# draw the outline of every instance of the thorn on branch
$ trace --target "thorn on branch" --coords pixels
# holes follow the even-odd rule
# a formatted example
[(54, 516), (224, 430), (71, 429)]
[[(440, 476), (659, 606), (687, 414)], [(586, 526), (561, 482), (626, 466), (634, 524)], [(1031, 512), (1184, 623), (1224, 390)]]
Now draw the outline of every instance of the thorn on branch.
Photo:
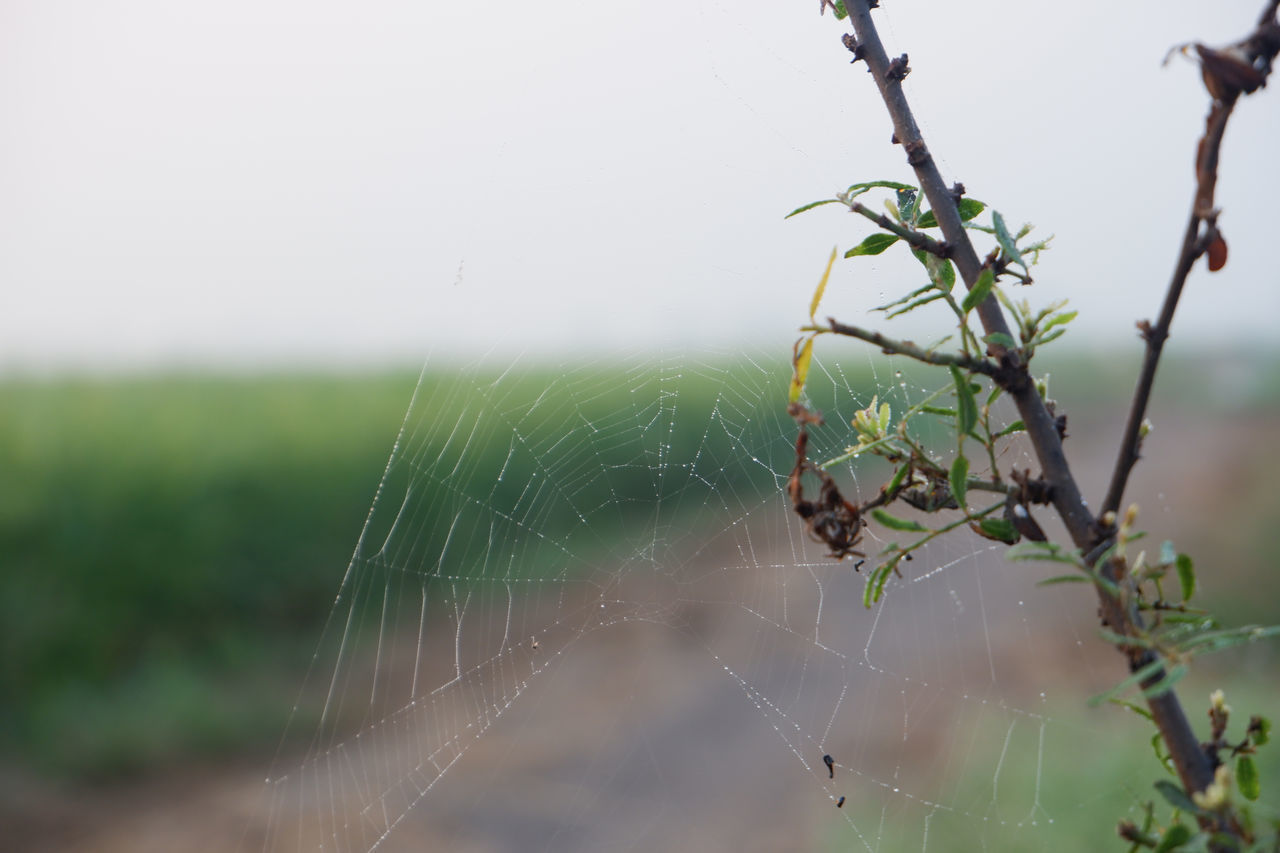
[(902, 81), (907, 76), (908, 76), (911, 70), (908, 63), (908, 54), (904, 53), (897, 58), (890, 61), (886, 74), (886, 79)]
[(1032, 504), (1049, 505), (1053, 499), (1053, 487), (1044, 477), (1032, 478), (1029, 469), (1018, 470), (1014, 469), (1010, 473), (1011, 480), (1019, 487), (1018, 500), (1025, 505)]
[(850, 63), (855, 63), (865, 58), (865, 50), (862, 45), (858, 44), (853, 34), (845, 33), (842, 37), (842, 44), (854, 55)]
[(891, 144), (898, 145), (896, 144), (901, 144), (895, 130), (891, 136), (891, 141), (890, 139)]
[(1166, 328), (1158, 329), (1152, 326), (1149, 320), (1144, 319), (1136, 323), (1141, 338), (1151, 347), (1160, 347), (1168, 337), (1168, 332)]
[(966, 189), (963, 183), (955, 182), (949, 190), (951, 197), (958, 206), (962, 198), (966, 194)]

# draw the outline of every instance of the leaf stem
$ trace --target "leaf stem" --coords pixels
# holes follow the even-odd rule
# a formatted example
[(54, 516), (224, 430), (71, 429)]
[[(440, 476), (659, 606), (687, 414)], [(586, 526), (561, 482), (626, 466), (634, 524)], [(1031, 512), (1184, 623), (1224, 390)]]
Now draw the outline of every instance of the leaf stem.
[(883, 213), (879, 213), (858, 202), (850, 200), (847, 204), (850, 210), (863, 216), (883, 229), (896, 235), (914, 247), (944, 259), (949, 257), (949, 248), (945, 243), (938, 241), (919, 231), (914, 230), (895, 222)]
[(881, 333), (842, 323), (832, 318), (828, 318), (828, 328), (814, 327), (818, 330), (856, 338), (880, 347), (885, 353), (903, 355), (924, 363), (940, 366), (953, 366), (989, 376), (994, 376), (998, 369), (997, 365), (989, 361), (962, 354), (942, 353), (926, 350), (909, 341), (901, 341), (890, 338)]

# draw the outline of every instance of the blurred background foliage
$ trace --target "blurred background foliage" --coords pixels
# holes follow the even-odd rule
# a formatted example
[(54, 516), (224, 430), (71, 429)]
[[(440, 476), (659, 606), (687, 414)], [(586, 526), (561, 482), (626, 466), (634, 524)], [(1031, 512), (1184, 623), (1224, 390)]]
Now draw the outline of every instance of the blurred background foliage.
[[(259, 751), (280, 738), (417, 381), (415, 372), (373, 375), (170, 376), (121, 378), (8, 379), (0, 384), (0, 553), (0, 757), (6, 764), (58, 778), (99, 779), (156, 767), (194, 756)], [(1176, 544), (1196, 557), (1208, 606), (1229, 622), (1274, 620), (1274, 595), (1250, 594), (1250, 582), (1274, 591), (1272, 530), (1280, 509), (1274, 453), (1222, 447), (1224, 489), (1206, 492), (1202, 483), (1165, 497), (1180, 523)], [(1163, 417), (1179, 412), (1206, 426), (1161, 465), (1176, 466), (1197, 457), (1197, 443), (1234, 441), (1233, 425), (1273, 423), (1280, 415), (1280, 361), (1250, 357), (1182, 359), (1163, 366), (1149, 458), (1171, 450), (1157, 445)], [(1040, 365), (1053, 373), (1051, 392), (1071, 415), (1071, 435), (1120, 428), (1114, 407), (1128, 392), (1136, 360), (1068, 355)], [(707, 416), (723, 383), (704, 376), (685, 383), (684, 413), (670, 437), (673, 456), (733, 453), (728, 443), (707, 432)], [(574, 402), (575, 411), (603, 425), (631, 404), (624, 396), (637, 379), (620, 375), (612, 391)], [(474, 459), (480, 471), (501, 467), (510, 437), (492, 431)], [(531, 370), (517, 379), (528, 391), (549, 386), (547, 371)], [(1252, 665), (1274, 672), (1274, 654), (1260, 648)], [(611, 441), (622, 463), (636, 449)], [(780, 404), (776, 430), (791, 434)], [(421, 394), (446, 377), (427, 374)], [(779, 373), (777, 395), (783, 401), (788, 376)], [(785, 475), (790, 458), (768, 461)], [(308, 731), (305, 706), (296, 731)], [(1145, 516), (1157, 527), (1159, 507)], [(1219, 565), (1230, 575), (1215, 581)]]
[(0, 583), (0, 643), (5, 649), (0, 694), (18, 700), (3, 703), (0, 744), (23, 762), (61, 774), (100, 775), (148, 765), (175, 755), (273, 739), (281, 732), (298, 680), (378, 482), (416, 376), (408, 373), (383, 377), (171, 377), (5, 383), (0, 389), (0, 465), (7, 473), (0, 494), (0, 548), (6, 564)]

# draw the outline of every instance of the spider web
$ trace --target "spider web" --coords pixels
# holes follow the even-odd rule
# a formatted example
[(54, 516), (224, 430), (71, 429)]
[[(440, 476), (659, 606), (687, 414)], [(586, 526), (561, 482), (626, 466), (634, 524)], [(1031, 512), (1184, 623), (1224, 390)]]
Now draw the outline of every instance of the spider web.
[[(310, 737), (300, 755), (285, 747), (266, 783), (264, 828), (243, 846), (268, 851), (1091, 849), (1114, 838), (1114, 822), (1150, 788), (1151, 762), (1081, 767), (1081, 754), (1106, 755), (1123, 712), (1083, 712), (1080, 699), (1122, 678), (1106, 646), (1094, 642), (1091, 592), (1068, 586), (1036, 588), (1044, 569), (1005, 561), (1002, 548), (961, 530), (922, 548), (871, 609), (863, 608), (864, 574), (808, 538), (785, 490), (795, 459), (796, 424), (786, 415), (790, 339), (752, 358), (733, 348), (542, 362), (530, 357), (436, 358), (423, 371), (355, 552), (340, 585), (292, 726)], [(627, 17), (630, 40), (673, 61), (647, 64), (644, 87), (614, 89), (615, 30), (605, 25), (571, 45), (609, 53), (577, 65), (557, 85), (585, 106), (558, 125), (502, 78), (515, 130), (509, 139), (448, 127), (438, 150), (450, 174), (431, 189), (453, 215), (449, 262), (433, 272), (461, 305), (433, 304), (429, 337), (457, 353), (476, 333), (458, 322), (483, 301), (495, 348), (514, 327), (533, 326), (538, 351), (654, 340), (767, 341), (778, 332), (774, 307), (800, 313), (820, 269), (795, 288), (794, 258), (818, 259), (851, 239), (848, 220), (815, 216), (803, 226), (816, 242), (779, 229), (782, 213), (851, 182), (902, 174), (869, 86), (861, 110), (844, 106), (824, 65), (804, 59), (811, 46), (782, 48), (793, 10), (775, 9), (748, 28), (730, 6), (679, 5), (677, 18)], [(805, 390), (828, 423), (812, 431), (810, 458), (833, 459), (854, 441), (849, 419), (876, 396), (898, 412), (937, 389), (857, 345), (822, 342)], [(852, 320), (899, 294), (920, 270), (906, 255), (858, 259), (882, 293), (831, 284), (824, 309)], [(867, 501), (890, 473), (873, 461), (830, 468), (846, 497)], [(555, 66), (564, 52), (541, 46), (556, 27), (505, 32), (501, 50)], [(793, 252), (755, 253), (741, 247), (741, 218), (759, 215)], [(859, 545), (871, 558), (891, 542), (874, 524)], [(1038, 468), (1029, 453), (1014, 447), (1001, 467)], [(794, 84), (770, 107), (758, 98), (781, 78)], [(852, 126), (877, 144), (843, 150)], [(668, 213), (677, 205), (701, 211), (694, 222)], [(664, 156), (633, 156), (638, 137)], [(632, 97), (643, 88), (664, 93), (659, 103)], [(709, 297), (696, 279), (727, 283)], [(767, 144), (748, 151), (733, 142), (748, 137)], [(554, 226), (530, 227), (531, 211)]]
[[(315, 728), (305, 755), (282, 757), (268, 784), (263, 850), (469, 850), (730, 849), (1056, 849), (1056, 828), (1091, 799), (1115, 796), (1116, 787), (1049, 793), (1045, 766), (1100, 738), (1099, 721), (1058, 715), (1053, 699), (1074, 703), (1090, 685), (1064, 684), (1064, 649), (1083, 642), (1063, 613), (1090, 613), (1087, 595), (1033, 586), (1045, 574), (1005, 561), (998, 547), (960, 531), (927, 546), (870, 610), (862, 607), (863, 575), (807, 538), (785, 495), (797, 428), (785, 412), (788, 360), (684, 352), (538, 370), (485, 363), (426, 366), (350, 565), (342, 581), (295, 723)], [(876, 394), (896, 409), (932, 391), (875, 360), (854, 372), (815, 361), (807, 391), (824, 412), (850, 414)], [(846, 418), (831, 417), (811, 437), (811, 458), (830, 459), (852, 441)], [(873, 465), (833, 467), (844, 491), (866, 500), (881, 481)], [(860, 546), (871, 555), (888, 543), (872, 529)]]

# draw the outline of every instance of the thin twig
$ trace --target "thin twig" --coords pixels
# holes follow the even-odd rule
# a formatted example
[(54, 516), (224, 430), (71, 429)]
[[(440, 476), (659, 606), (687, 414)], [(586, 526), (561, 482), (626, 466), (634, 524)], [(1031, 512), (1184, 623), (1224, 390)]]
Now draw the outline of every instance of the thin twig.
[[(1154, 327), (1144, 321), (1138, 325), (1146, 344), (1144, 361), (1136, 386), (1117, 461), (1101, 510), (1102, 514), (1119, 510), (1131, 471), (1140, 457), (1142, 426), (1154, 382), (1158, 364), (1182, 290), (1193, 265), (1205, 251), (1210, 241), (1218, 237), (1216, 231), (1217, 212), (1213, 209), (1220, 149), (1227, 122), (1237, 101), (1239, 92), (1232, 92), (1226, 99), (1213, 99), (1206, 121), (1205, 133), (1199, 143), (1196, 165), (1197, 184), (1177, 263), (1157, 322)], [(1275, 26), (1276, 11), (1280, 0), (1270, 0), (1260, 21), (1258, 30), (1241, 44), (1256, 44), (1251, 63), (1264, 56), (1267, 60), (1262, 75), (1264, 82), (1280, 44), (1273, 36), (1267, 37), (1267, 28)]]
[(952, 366), (993, 377), (999, 370), (998, 365), (983, 359), (978, 359), (959, 353), (944, 353), (926, 350), (909, 341), (901, 341), (886, 337), (881, 333), (842, 323), (832, 318), (828, 318), (828, 330), (833, 333), (856, 338), (880, 347), (884, 353), (903, 355), (928, 364), (943, 366)]
[(913, 230), (897, 223), (884, 214), (875, 211), (856, 201), (849, 201), (848, 205), (851, 211), (860, 214), (873, 222), (883, 229), (889, 231), (915, 247), (941, 258), (949, 258), (949, 248), (945, 243), (938, 241), (919, 231)]
[[(1131, 471), (1139, 457), (1144, 419), (1161, 353), (1186, 279), (1196, 260), (1205, 252), (1210, 240), (1219, 239), (1216, 229), (1217, 212), (1213, 210), (1219, 153), (1225, 127), (1240, 91), (1216, 93), (1207, 117), (1205, 133), (1199, 144), (1196, 165), (1197, 188), (1176, 266), (1156, 325), (1139, 323), (1147, 347), (1113, 475), (1102, 505), (1102, 514), (1118, 512)], [(1186, 790), (1203, 790), (1211, 779), (1212, 763), (1198, 742), (1172, 690), (1147, 702)], [(1251, 46), (1251, 67), (1258, 68), (1264, 82), (1280, 44), (1275, 17), (1280, 0), (1269, 0), (1255, 32), (1241, 44)], [(1099, 593), (1103, 620), (1111, 627), (1126, 626), (1140, 632), (1144, 621), (1135, 608), (1126, 613), (1118, 598)], [(1128, 650), (1130, 672), (1136, 672), (1160, 659), (1154, 651), (1134, 649)], [(1101, 572), (1110, 582), (1119, 578), (1122, 567), (1114, 560), (1107, 560)], [(1167, 677), (1167, 667), (1163, 667), (1141, 684), (1145, 691), (1158, 686)], [(1116, 632), (1127, 635), (1134, 632), (1125, 627)], [(1096, 547), (1103, 548), (1111, 539), (1107, 537)]]

